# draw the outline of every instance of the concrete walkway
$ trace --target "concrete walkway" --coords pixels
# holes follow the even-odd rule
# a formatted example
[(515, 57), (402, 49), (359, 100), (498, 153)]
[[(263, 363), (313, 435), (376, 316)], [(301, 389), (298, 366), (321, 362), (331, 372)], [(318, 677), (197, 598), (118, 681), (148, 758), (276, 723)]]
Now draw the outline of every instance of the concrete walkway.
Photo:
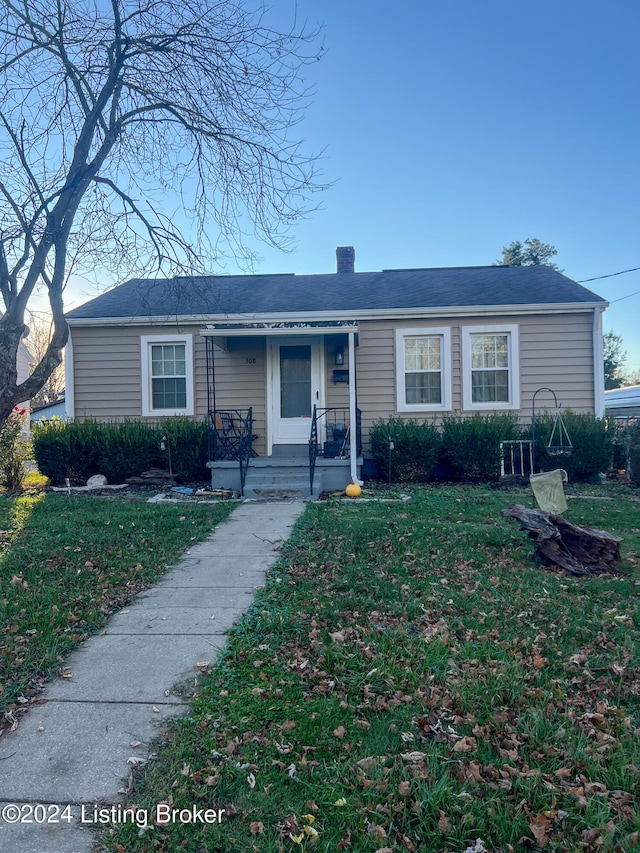
[[(116, 804), (133, 762), (147, 758), (149, 742), (160, 732), (165, 719), (188, 711), (186, 696), (200, 680), (199, 663), (214, 662), (226, 642), (226, 633), (252, 603), (254, 591), (264, 583), (266, 571), (272, 566), (305, 504), (299, 503), (246, 503), (239, 506), (208, 540), (190, 549), (156, 586), (140, 594), (131, 605), (114, 616), (103, 631), (74, 651), (67, 661), (70, 678), (56, 678), (43, 693), (44, 704), (34, 706), (21, 718), (18, 730), (0, 737), (0, 853), (89, 853), (94, 842), (91, 824), (94, 804)], [(18, 815), (33, 822), (12, 823)]]

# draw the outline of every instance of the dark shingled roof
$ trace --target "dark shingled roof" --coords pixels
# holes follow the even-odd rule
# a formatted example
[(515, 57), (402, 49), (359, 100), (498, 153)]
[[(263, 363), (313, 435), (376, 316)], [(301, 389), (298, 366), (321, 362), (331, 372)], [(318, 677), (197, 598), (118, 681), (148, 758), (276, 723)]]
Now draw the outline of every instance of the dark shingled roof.
[(258, 314), (291, 315), (342, 311), (351, 313), (365, 310), (420, 309), (472, 306), (526, 305), (605, 302), (602, 298), (560, 273), (546, 266), (498, 266), (389, 270), (378, 272), (353, 272), (298, 276), (288, 274), (181, 277), (169, 279), (132, 279), (68, 313), (68, 319), (97, 319)]

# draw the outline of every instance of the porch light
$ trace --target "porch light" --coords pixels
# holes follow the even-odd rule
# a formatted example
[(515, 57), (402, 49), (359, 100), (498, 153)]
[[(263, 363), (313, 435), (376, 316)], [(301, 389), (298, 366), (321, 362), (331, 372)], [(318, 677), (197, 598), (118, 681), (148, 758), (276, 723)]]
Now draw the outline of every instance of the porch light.
[(335, 365), (340, 366), (344, 365), (344, 346), (337, 346), (335, 352)]

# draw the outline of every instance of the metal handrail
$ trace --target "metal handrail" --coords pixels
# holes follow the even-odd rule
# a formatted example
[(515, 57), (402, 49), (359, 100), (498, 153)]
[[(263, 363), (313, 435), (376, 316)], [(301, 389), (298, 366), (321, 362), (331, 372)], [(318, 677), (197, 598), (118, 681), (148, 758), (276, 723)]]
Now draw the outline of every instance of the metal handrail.
[(239, 458), (241, 491), (241, 495), (244, 495), (244, 489), (249, 462), (253, 454), (252, 446), (253, 438), (253, 429), (252, 406), (248, 410), (246, 418), (241, 423), (241, 431), (239, 449)]
[[(344, 412), (344, 425), (349, 422), (349, 407), (331, 407), (320, 409), (314, 404), (312, 417), (309, 444), (310, 494), (313, 495), (313, 484), (317, 459), (319, 455), (318, 423), (323, 417), (328, 424), (327, 416), (331, 413)], [(361, 428), (361, 410), (356, 407), (356, 451), (358, 455), (362, 451)], [(341, 456), (348, 456), (350, 452), (350, 444), (349, 437), (350, 427), (346, 431), (342, 441), (342, 449)]]
[(318, 442), (318, 435), (317, 422), (318, 418), (317, 411), (317, 407), (314, 403), (311, 425), (311, 429), (309, 443), (309, 465), (310, 487), (310, 495), (313, 496), (313, 486), (315, 470), (319, 447)]
[(209, 411), (209, 456), (211, 461), (238, 461), (240, 470), (241, 495), (243, 494), (249, 461), (253, 455), (252, 443), (254, 439), (253, 432), (253, 425), (252, 406), (245, 413), (240, 410), (220, 410), (214, 409)]

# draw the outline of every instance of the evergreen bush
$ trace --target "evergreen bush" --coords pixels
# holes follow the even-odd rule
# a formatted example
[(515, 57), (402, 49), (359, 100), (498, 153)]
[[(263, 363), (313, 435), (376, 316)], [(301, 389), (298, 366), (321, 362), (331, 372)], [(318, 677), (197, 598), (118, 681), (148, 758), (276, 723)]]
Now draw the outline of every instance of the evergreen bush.
[(511, 413), (495, 413), (485, 414), (475, 413), (469, 417), (454, 415), (445, 416), (442, 423), (442, 442), (441, 459), (449, 466), (453, 478), (458, 480), (485, 481), (497, 480), (500, 475), (501, 465), (500, 442), (510, 440), (517, 440), (521, 438), (522, 431), (516, 415)]
[(153, 467), (172, 470), (178, 481), (185, 482), (203, 481), (208, 479), (207, 458), (208, 443), (206, 422), (177, 417), (157, 422), (150, 422), (132, 419), (121, 422), (99, 422), (90, 419), (65, 422), (55, 418), (35, 425), (33, 439), (35, 458), (40, 472), (49, 478), (53, 485), (64, 485), (66, 478), (73, 485), (83, 485), (93, 474), (102, 473), (110, 483), (122, 482)]
[(612, 465), (613, 453), (612, 436), (606, 420), (587, 413), (574, 413), (571, 409), (561, 413), (572, 447), (571, 453), (554, 453), (547, 447), (552, 433), (555, 417), (550, 412), (536, 417), (536, 446), (534, 450), (534, 457), (537, 470), (546, 471), (562, 468), (567, 471), (569, 482), (588, 482), (601, 473), (606, 473)]
[[(440, 434), (436, 426), (427, 422), (390, 417), (386, 420), (380, 418), (371, 427), (369, 437), (372, 455), (380, 472), (386, 477), (390, 475), (390, 480), (404, 482), (415, 482), (426, 481), (437, 461), (441, 442)], [(393, 449), (390, 450), (390, 441)]]

